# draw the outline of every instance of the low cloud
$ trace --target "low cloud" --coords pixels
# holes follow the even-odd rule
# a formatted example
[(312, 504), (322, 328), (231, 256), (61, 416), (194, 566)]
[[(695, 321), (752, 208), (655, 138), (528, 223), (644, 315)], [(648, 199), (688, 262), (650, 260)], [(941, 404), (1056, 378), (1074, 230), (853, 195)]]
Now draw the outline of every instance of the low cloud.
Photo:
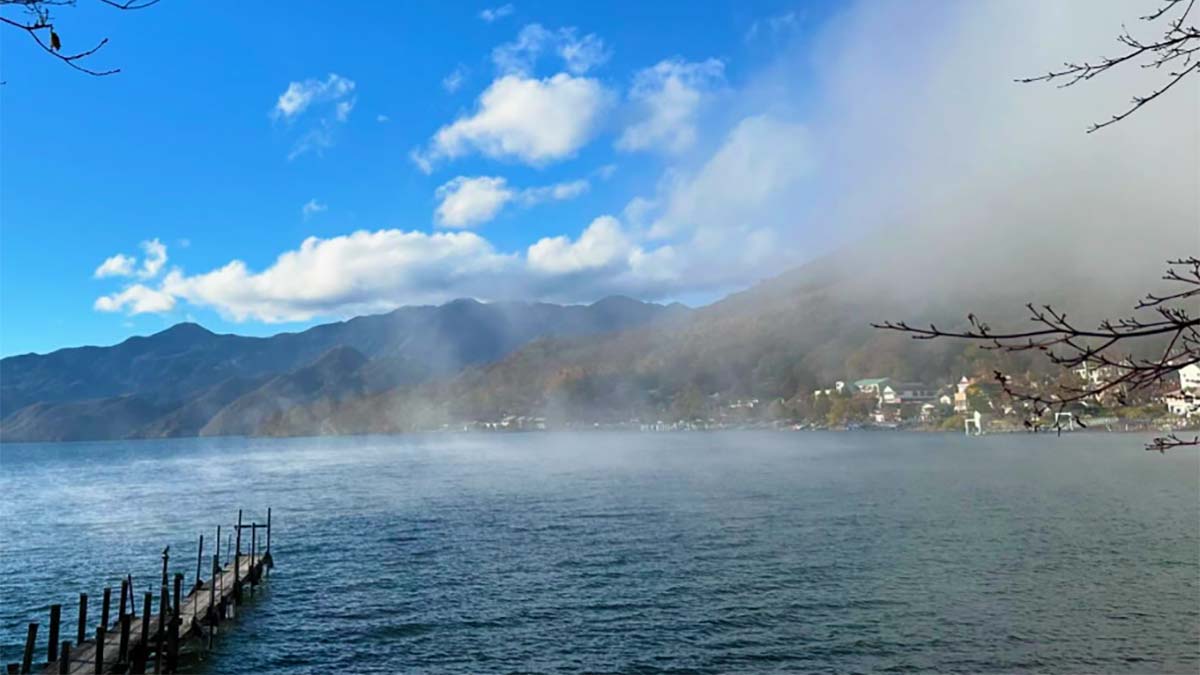
[(488, 287), (495, 288), (513, 262), (511, 257), (496, 252), (488, 241), (470, 232), (428, 234), (414, 231), (382, 230), (366, 231), (325, 239), (310, 236), (298, 249), (281, 254), (271, 266), (257, 273), (239, 259), (204, 274), (189, 276), (176, 269), (166, 276), (158, 292), (215, 310), (235, 322), (251, 319), (267, 322), (298, 321), (320, 316), (346, 316), (389, 309), (399, 305), (443, 301), (449, 296), (486, 295)]
[(686, 62), (680, 59), (663, 60), (654, 66), (638, 71), (628, 97), (638, 109), (639, 119), (624, 130), (616, 144), (617, 149), (628, 151), (656, 148), (675, 153), (688, 149), (694, 144), (697, 134), (696, 119), (702, 100), (724, 81), (724, 63), (715, 59), (698, 62)]
[(139, 246), (143, 252), (140, 268), (137, 258), (121, 253), (116, 254), (104, 260), (93, 273), (93, 277), (97, 279), (112, 277), (131, 277), (136, 276), (143, 279), (149, 279), (157, 276), (167, 261), (167, 248), (158, 238), (141, 242)]
[(93, 277), (98, 279), (102, 278), (118, 276), (133, 276), (136, 260), (134, 257), (118, 253), (106, 259), (93, 273)]
[(307, 219), (315, 214), (327, 211), (328, 207), (327, 205), (318, 201), (316, 198), (311, 199), (302, 206), (301, 211), (303, 218)]
[(275, 117), (287, 120), (296, 118), (314, 104), (333, 102), (342, 102), (353, 93), (356, 85), (353, 81), (331, 72), (324, 80), (312, 79), (291, 82), (283, 93), (279, 96), (273, 111)]
[(499, 45), (492, 51), (492, 60), (501, 74), (514, 74), (527, 76), (532, 73), (537, 62), (544, 54), (551, 53), (557, 55), (568, 72), (577, 75), (582, 75), (606, 62), (612, 55), (601, 38), (594, 34), (579, 35), (576, 27), (566, 27), (552, 30), (535, 23), (525, 26), (513, 41)]
[(471, 227), (490, 220), (516, 195), (507, 187), (505, 179), (500, 177), (477, 177), (471, 178), (459, 176), (437, 188), (436, 195), (441, 201), (435, 212), (437, 223), (444, 227), (460, 228)]
[(300, 81), (292, 81), (278, 98), (271, 114), (273, 119), (291, 124), (307, 118), (306, 128), (300, 131), (288, 155), (289, 160), (310, 152), (320, 153), (334, 146), (337, 127), (347, 122), (356, 103), (354, 96), (356, 85), (354, 81), (332, 72), (323, 80), (313, 78)]
[(414, 151), (412, 158), (427, 174), (438, 160), (457, 158), (475, 152), (496, 159), (514, 159), (531, 165), (540, 166), (572, 156), (594, 136), (603, 112), (610, 105), (611, 95), (597, 80), (562, 73), (546, 79), (527, 78), (519, 75), (507, 75), (495, 81), (479, 97), (475, 112), (439, 129), (432, 138), (427, 149)]
[(458, 91), (465, 82), (469, 71), (465, 65), (459, 64), (454, 70), (443, 78), (442, 83), (443, 89), (448, 93), (454, 93)]
[(175, 298), (169, 293), (153, 289), (141, 284), (134, 284), (120, 292), (98, 298), (93, 305), (95, 310), (105, 312), (118, 312), (123, 311), (129, 315), (148, 313), (164, 313), (172, 310), (175, 305)]
[(527, 208), (544, 202), (568, 200), (578, 197), (589, 189), (590, 183), (583, 179), (518, 190), (511, 187), (503, 177), (472, 177), (458, 176), (439, 187), (435, 194), (440, 202), (435, 212), (435, 218), (439, 226), (457, 228), (473, 227), (491, 220), (508, 204), (515, 202)]
[(491, 23), (510, 15), (515, 11), (515, 6), (511, 3), (492, 8), (486, 8), (479, 13), (480, 19), (486, 22)]

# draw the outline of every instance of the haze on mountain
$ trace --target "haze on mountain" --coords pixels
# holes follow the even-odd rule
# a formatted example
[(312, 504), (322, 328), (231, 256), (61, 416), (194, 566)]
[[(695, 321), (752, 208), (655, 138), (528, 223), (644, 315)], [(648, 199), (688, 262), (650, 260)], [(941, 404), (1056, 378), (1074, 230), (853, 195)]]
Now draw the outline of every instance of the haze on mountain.
[(265, 338), (213, 334), (197, 324), (184, 323), (148, 337), (133, 337), (115, 346), (62, 349), (46, 355), (29, 354), (0, 359), (0, 435), (5, 440), (68, 440), (208, 434), (254, 433), (260, 421), (275, 412), (318, 399), (337, 399), (455, 373), (467, 365), (493, 361), (536, 338), (607, 333), (688, 312), (682, 305), (657, 305), (614, 296), (590, 305), (563, 306), (544, 303), (482, 303), (465, 299), (438, 306), (411, 307)]

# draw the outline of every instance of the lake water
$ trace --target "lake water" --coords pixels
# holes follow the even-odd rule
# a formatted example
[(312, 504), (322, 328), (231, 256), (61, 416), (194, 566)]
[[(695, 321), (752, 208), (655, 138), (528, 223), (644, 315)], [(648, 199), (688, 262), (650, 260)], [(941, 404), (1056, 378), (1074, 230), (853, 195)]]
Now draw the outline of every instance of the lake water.
[(18, 661), (27, 621), (42, 620), (39, 651), (44, 649), (46, 604), (63, 602), (64, 637), (73, 638), (77, 597), (133, 573), (140, 592), (159, 575), (159, 552), (169, 543), (176, 570), (194, 576), (197, 535), (223, 523), (274, 507), (271, 581), (194, 671), (217, 673), (404, 672), (1017, 672), (1197, 672), (1200, 668), (1200, 460), (1192, 449), (1162, 456), (1142, 451), (1143, 438), (1127, 435), (989, 436), (865, 433), (528, 434), (267, 440), (221, 439), (3, 446), (0, 450), (0, 642), (3, 662)]

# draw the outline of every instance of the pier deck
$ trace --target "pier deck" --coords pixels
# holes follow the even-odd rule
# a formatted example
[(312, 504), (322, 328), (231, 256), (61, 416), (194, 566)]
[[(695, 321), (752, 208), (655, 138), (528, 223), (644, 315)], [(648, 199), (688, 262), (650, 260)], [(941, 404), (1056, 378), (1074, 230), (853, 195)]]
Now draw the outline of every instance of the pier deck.
[[(164, 550), (162, 580), (159, 593), (143, 593), (140, 615), (135, 603), (131, 577), (122, 581), (119, 608), (115, 621), (110, 622), (111, 587), (104, 590), (101, 618), (93, 632), (87, 631), (87, 595), (81, 593), (78, 626), (66, 635), (83, 637), (83, 641), (58, 640), (62, 627), (62, 605), (51, 605), (48, 642), (45, 660), (35, 658), (38, 624), (30, 623), (22, 662), (7, 665), (7, 673), (171, 673), (179, 667), (180, 646), (194, 639), (211, 646), (218, 624), (231, 614), (246, 593), (252, 594), (273, 565), (270, 549), (270, 512), (268, 508), (267, 525), (242, 524), (242, 513), (238, 513), (236, 547), (231, 534), (227, 554), (231, 559), (222, 566), (219, 553), (212, 555), (207, 580), (201, 576), (205, 563), (203, 535), (197, 549), (196, 576), (185, 596), (182, 591), (184, 574), (174, 573), (173, 588), (167, 584), (169, 550)], [(242, 553), (242, 530), (251, 531), (250, 553)], [(267, 537), (266, 549), (258, 545), (260, 532)], [(220, 531), (218, 527), (217, 541), (220, 548)]]

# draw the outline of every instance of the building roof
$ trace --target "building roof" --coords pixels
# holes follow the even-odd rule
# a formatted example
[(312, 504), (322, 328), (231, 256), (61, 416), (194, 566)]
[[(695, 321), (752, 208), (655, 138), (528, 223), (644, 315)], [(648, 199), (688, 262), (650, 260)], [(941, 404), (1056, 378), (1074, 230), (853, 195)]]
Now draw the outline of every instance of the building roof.
[(890, 378), (869, 378), (867, 379), (861, 379), (854, 382), (854, 386), (860, 388), (865, 386), (878, 385), (890, 381)]

